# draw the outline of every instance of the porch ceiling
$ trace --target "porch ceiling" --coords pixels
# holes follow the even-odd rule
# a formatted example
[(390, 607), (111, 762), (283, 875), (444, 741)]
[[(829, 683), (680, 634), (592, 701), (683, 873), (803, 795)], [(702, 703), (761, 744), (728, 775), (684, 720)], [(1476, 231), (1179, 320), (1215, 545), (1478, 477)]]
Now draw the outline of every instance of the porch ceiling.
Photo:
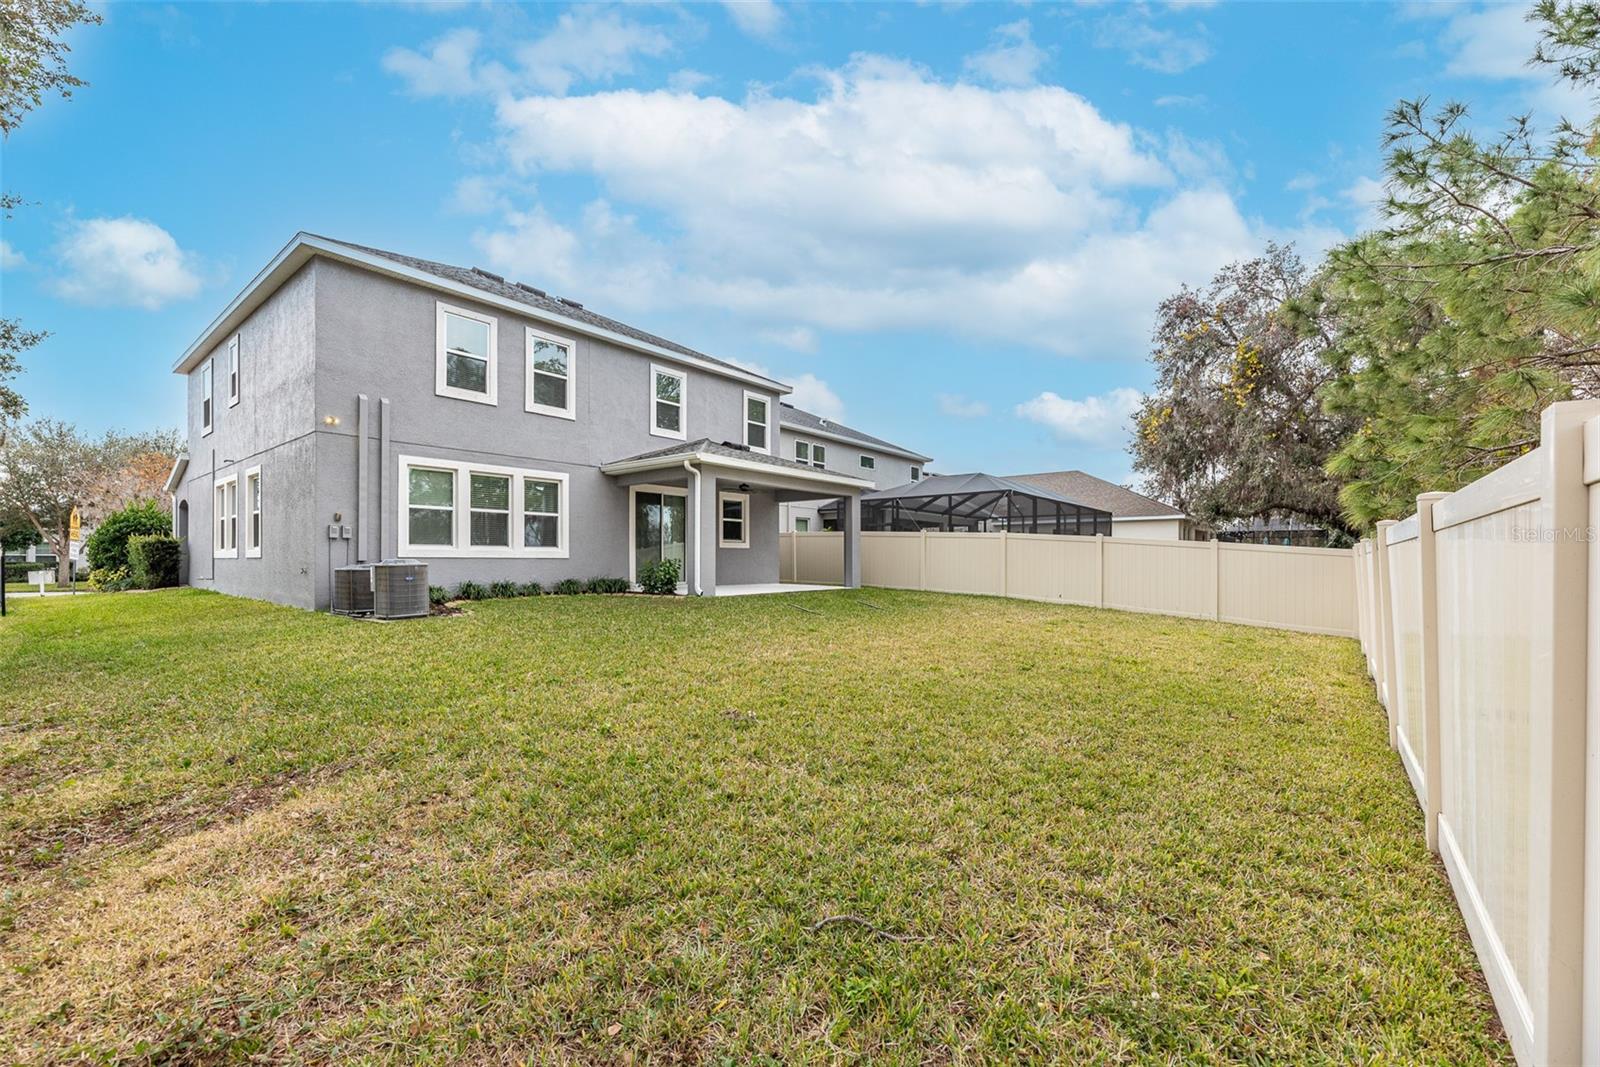
[(872, 482), (816, 469), (797, 462), (756, 452), (744, 447), (703, 438), (601, 465), (601, 471), (607, 475), (620, 476), (680, 470), (685, 461), (696, 463), (707, 473), (765, 487), (817, 489), (827, 495), (852, 495), (872, 489)]

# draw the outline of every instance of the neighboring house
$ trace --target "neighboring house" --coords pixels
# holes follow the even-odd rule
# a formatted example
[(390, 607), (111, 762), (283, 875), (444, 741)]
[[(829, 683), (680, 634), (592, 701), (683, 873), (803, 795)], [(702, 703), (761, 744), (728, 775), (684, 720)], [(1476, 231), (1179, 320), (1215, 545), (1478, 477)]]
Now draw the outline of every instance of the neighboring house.
[(1216, 533), (1217, 540), (1236, 543), (1307, 547), (1327, 547), (1330, 542), (1330, 534), (1326, 528), (1287, 515), (1230, 522), (1219, 528)]
[(196, 586), (307, 607), (327, 606), (334, 567), (396, 556), (426, 561), (433, 585), (636, 575), (639, 565), (665, 556), (683, 563), (684, 589), (711, 595), (732, 586), (778, 582), (778, 515), (781, 504), (824, 496), (846, 500), (846, 584), (859, 584), (859, 495), (872, 481), (774, 455), (783, 384), (489, 272), (447, 265), (303, 233), (292, 239), (173, 366), (187, 383), (189, 448), (170, 474), (175, 533), (185, 542), (185, 580)]
[[(779, 406), (779, 429), (780, 455), (811, 467), (865, 480), (875, 489), (882, 489), (920, 480), (931, 458), (795, 407), (785, 402)], [(818, 510), (833, 499), (829, 497), (800, 503), (789, 503), (780, 507), (780, 529), (784, 532), (817, 532), (836, 523), (831, 517), (825, 520)]]
[(1193, 540), (1208, 540), (1207, 528), (1180, 510), (1160, 501), (1078, 470), (1013, 475), (1014, 480), (1032, 484), (1092, 507), (1112, 512), (1112, 536), (1131, 538)]

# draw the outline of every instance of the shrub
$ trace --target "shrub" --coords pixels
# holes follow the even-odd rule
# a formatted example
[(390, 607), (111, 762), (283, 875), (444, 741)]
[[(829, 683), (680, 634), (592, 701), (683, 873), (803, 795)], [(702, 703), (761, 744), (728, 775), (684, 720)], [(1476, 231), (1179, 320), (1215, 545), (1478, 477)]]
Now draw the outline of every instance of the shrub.
[(598, 594), (611, 594), (624, 593), (628, 591), (629, 585), (625, 579), (610, 577), (596, 577), (589, 580), (586, 587), (586, 592)]
[(560, 581), (553, 587), (553, 592), (558, 595), (576, 595), (584, 592), (584, 585), (580, 580), (568, 578)]
[(139, 588), (150, 589), (178, 586), (182, 546), (178, 539), (165, 533), (135, 535), (129, 538), (127, 544), (130, 577), (133, 585)]
[(85, 542), (85, 551), (92, 570), (115, 570), (129, 568), (128, 540), (135, 535), (170, 534), (172, 529), (171, 517), (159, 502), (152, 500), (132, 504), (105, 517)]
[(430, 585), (429, 590), (429, 600), (431, 605), (438, 606), (448, 603), (450, 599), (449, 591), (446, 587), (434, 585)]
[(126, 568), (99, 568), (91, 570), (89, 577), (89, 585), (98, 591), (109, 592), (122, 591), (132, 587), (132, 581)]
[(677, 560), (665, 559), (642, 566), (639, 571), (639, 584), (645, 593), (657, 595), (670, 595), (675, 593), (680, 576), (680, 566)]
[(459, 584), (455, 593), (455, 598), (459, 600), (468, 601), (480, 600), (486, 598), (487, 590), (481, 585), (469, 580)]
[(519, 588), (516, 582), (505, 580), (492, 582), (488, 588), (488, 596), (492, 598), (512, 598), (518, 596)]
[(536, 581), (531, 581), (523, 584), (519, 588), (519, 595), (524, 596), (537, 596), (542, 595), (544, 591), (542, 585)]

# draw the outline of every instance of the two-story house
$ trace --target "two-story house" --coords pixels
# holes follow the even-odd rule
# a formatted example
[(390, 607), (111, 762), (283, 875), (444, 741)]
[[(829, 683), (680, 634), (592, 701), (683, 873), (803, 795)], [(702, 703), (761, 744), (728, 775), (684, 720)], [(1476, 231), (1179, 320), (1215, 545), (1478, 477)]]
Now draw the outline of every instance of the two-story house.
[[(829, 471), (864, 480), (874, 489), (884, 489), (920, 481), (931, 458), (798, 408), (781, 401), (778, 411), (780, 455), (820, 471)], [(830, 508), (826, 517), (820, 512), (830, 500), (818, 499), (780, 505), (780, 524), (783, 532), (815, 532), (836, 524)]]
[(846, 501), (846, 584), (859, 584), (859, 495), (873, 480), (784, 456), (780, 450), (780, 382), (592, 312), (580, 304), (477, 268), (458, 267), (299, 233), (217, 317), (173, 367), (188, 386), (188, 448), (168, 479), (188, 584), (306, 607), (326, 607), (336, 566), (397, 557), (425, 560), (433, 585), (635, 575), (642, 564), (667, 557), (681, 562), (684, 591), (702, 594), (778, 582), (779, 509), (788, 502), (828, 497)]

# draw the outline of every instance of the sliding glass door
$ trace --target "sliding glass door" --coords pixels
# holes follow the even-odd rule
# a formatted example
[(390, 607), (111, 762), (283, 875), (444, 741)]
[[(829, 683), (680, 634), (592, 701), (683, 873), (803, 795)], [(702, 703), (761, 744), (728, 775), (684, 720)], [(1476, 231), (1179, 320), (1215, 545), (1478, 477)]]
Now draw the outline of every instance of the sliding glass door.
[(675, 560), (679, 566), (680, 583), (685, 577), (686, 496), (680, 493), (636, 490), (634, 494), (634, 567), (633, 580), (637, 582), (640, 568), (663, 559)]

